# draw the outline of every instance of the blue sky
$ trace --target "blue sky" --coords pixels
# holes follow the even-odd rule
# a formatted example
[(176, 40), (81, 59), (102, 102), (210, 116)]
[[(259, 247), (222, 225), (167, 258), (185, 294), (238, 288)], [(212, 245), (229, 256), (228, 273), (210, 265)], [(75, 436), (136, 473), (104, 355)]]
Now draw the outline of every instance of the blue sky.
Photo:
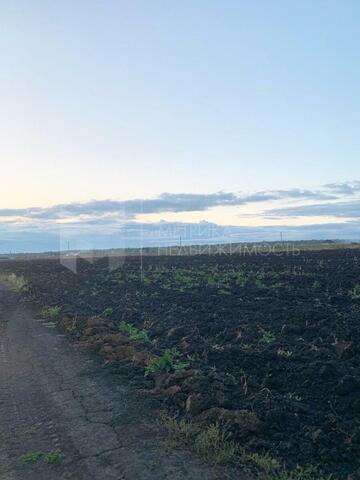
[[(2, 15), (0, 35), (0, 102), (2, 113), (0, 120), (1, 189), (0, 194), (0, 251), (21, 249), (38, 250), (46, 247), (57, 248), (58, 230), (85, 228), (87, 236), (109, 244), (110, 234), (101, 238), (104, 223), (116, 232), (121, 222), (144, 224), (144, 228), (153, 229), (160, 221), (190, 223), (206, 222), (243, 228), (256, 239), (259, 231), (264, 238), (274, 231), (289, 227), (294, 236), (321, 235), (360, 237), (355, 227), (358, 192), (354, 184), (360, 177), (360, 64), (358, 55), (360, 44), (360, 2), (350, 0), (274, 1), (109, 1), (22, 1), (4, 2), (0, 1)], [(146, 206), (157, 204), (162, 207), (123, 215), (133, 199)], [(354, 191), (346, 193), (344, 188), (333, 197), (328, 184), (349, 185)], [(233, 201), (219, 195), (235, 195)], [(169, 203), (164, 193), (174, 195)], [(81, 210), (68, 206), (82, 204)]]

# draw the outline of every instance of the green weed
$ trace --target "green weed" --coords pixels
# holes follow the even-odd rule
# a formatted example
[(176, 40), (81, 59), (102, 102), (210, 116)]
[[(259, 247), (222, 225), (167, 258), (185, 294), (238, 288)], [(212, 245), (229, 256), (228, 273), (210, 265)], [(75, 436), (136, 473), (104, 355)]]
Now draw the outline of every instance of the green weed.
[(290, 400), (302, 401), (302, 397), (298, 395), (294, 392), (288, 392), (286, 395), (286, 397)]
[(270, 331), (268, 331), (264, 330), (260, 339), (259, 342), (265, 344), (270, 344), (276, 341), (276, 336)]
[(136, 341), (142, 341), (147, 343), (151, 343), (151, 339), (150, 339), (146, 330), (141, 330), (129, 323), (122, 321), (118, 326), (119, 330), (127, 334), (131, 340)]
[(48, 453), (45, 457), (45, 462), (52, 465), (57, 464), (62, 460), (63, 456), (61, 452), (57, 450), (56, 450)]
[(145, 376), (149, 375), (150, 373), (154, 373), (158, 372), (167, 373), (175, 371), (183, 370), (190, 365), (187, 363), (176, 362), (175, 358), (179, 357), (180, 353), (175, 349), (173, 350), (166, 350), (163, 355), (153, 358), (148, 365), (145, 370)]
[(35, 452), (29, 452), (25, 454), (20, 457), (20, 462), (23, 464), (29, 464), (37, 462), (43, 455), (43, 453), (38, 451), (33, 451)]
[(279, 348), (277, 352), (277, 355), (280, 356), (287, 358), (290, 358), (293, 354), (293, 352), (289, 350), (284, 350), (286, 349)]
[(351, 297), (351, 298), (355, 300), (360, 299), (360, 284), (358, 284), (349, 292)]
[(60, 313), (62, 308), (61, 306), (50, 306), (42, 309), (42, 312), (41, 312), (44, 317), (52, 318), (56, 318)]
[(113, 308), (109, 307), (105, 308), (103, 312), (101, 314), (102, 317), (107, 317), (111, 316), (113, 312)]

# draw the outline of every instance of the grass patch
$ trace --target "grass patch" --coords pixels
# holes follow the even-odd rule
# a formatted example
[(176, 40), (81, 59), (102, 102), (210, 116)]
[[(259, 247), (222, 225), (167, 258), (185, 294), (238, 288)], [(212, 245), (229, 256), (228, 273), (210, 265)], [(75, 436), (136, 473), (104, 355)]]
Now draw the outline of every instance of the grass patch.
[(202, 427), (184, 419), (178, 419), (163, 412), (160, 416), (160, 422), (167, 430), (170, 440), (179, 444), (185, 445), (192, 449), (195, 447), (196, 452), (206, 461), (212, 465), (221, 465), (232, 469), (236, 468), (244, 472), (249, 480), (337, 480), (331, 475), (323, 475), (315, 466), (298, 467), (292, 470), (287, 469), (280, 461), (274, 458), (267, 453), (262, 454), (246, 452), (241, 446), (231, 439), (231, 436), (217, 423)]
[(299, 467), (292, 470), (289, 470), (276, 459), (275, 459), (268, 454), (247, 454), (245, 458), (244, 457), (245, 470), (251, 479), (258, 480), (337, 480), (331, 475), (323, 475), (318, 468), (313, 466)]
[(17, 276), (16, 274), (12, 273), (1, 273), (0, 276), (0, 281), (4, 282), (7, 285), (14, 291), (15, 291), (19, 292), (23, 290), (27, 287), (27, 283), (24, 277), (22, 276)]
[(179, 420), (164, 413), (160, 415), (160, 423), (165, 426), (168, 432), (169, 438), (177, 443), (183, 443), (192, 448), (195, 448), (196, 452), (209, 463), (213, 465), (224, 465), (235, 464), (241, 453), (241, 449), (235, 442), (230, 439), (229, 434), (222, 430), (219, 424), (215, 423), (203, 428), (201, 428), (193, 423), (184, 419)]
[(180, 442), (188, 444), (189, 442), (193, 443), (193, 437), (199, 432), (195, 425), (191, 422), (184, 419), (179, 420), (169, 415), (164, 412), (160, 413), (160, 424), (164, 426), (167, 430), (170, 439), (176, 442)]
[(240, 453), (238, 445), (230, 439), (229, 435), (220, 428), (219, 424), (215, 423), (216, 424), (209, 425), (198, 434), (195, 439), (195, 446), (196, 450), (205, 460), (214, 465), (226, 465), (235, 463)]

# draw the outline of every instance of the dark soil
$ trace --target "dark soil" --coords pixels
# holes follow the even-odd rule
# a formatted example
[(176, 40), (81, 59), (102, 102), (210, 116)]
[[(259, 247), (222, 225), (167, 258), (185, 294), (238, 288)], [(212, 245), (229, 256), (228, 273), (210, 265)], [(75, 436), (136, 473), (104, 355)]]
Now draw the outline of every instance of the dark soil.
[[(126, 365), (141, 374), (133, 376), (145, 387), (162, 395), (169, 408), (202, 422), (224, 420), (234, 436), (247, 450), (259, 452), (267, 451), (283, 460), (290, 466), (313, 464), (341, 478), (358, 478), (356, 472), (360, 467), (360, 300), (349, 293), (360, 281), (360, 251), (344, 250), (308, 252), (299, 255), (156, 257), (128, 257), (120, 268), (110, 272), (106, 258), (92, 263), (79, 259), (76, 274), (65, 268), (58, 261), (38, 260), (1, 264), (3, 269), (21, 274), (29, 281), (28, 300), (40, 307), (61, 305), (59, 323), (72, 339), (99, 351), (116, 368)], [(179, 361), (189, 363), (188, 369), (169, 375), (156, 375), (143, 378), (143, 370), (151, 356), (158, 355), (170, 348), (176, 348), (181, 354)], [(134, 344), (118, 334), (118, 325), (123, 320), (146, 330), (154, 343), (150, 345)]]

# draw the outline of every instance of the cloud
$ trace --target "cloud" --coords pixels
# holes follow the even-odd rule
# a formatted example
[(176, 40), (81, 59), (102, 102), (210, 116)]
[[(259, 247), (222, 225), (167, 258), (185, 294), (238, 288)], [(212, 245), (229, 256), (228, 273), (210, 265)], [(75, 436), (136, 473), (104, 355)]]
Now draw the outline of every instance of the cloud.
[[(73, 202), (45, 208), (40, 207), (12, 209), (0, 209), (0, 252), (58, 250), (59, 246), (70, 239), (72, 245), (77, 249), (127, 247), (139, 247), (143, 241), (144, 246), (168, 245), (178, 243), (180, 235), (184, 244), (278, 240), (280, 229), (289, 240), (337, 238), (354, 239), (360, 238), (360, 198), (355, 194), (360, 193), (360, 181), (328, 184), (319, 189), (292, 189), (261, 191), (246, 193), (220, 192), (205, 194), (179, 193), (164, 193), (154, 198), (127, 200), (93, 200), (82, 203)], [(225, 227), (205, 222), (191, 224), (185, 223), (165, 222), (141, 223), (138, 216), (142, 214), (159, 214), (169, 212), (187, 212), (204, 211), (218, 207), (230, 207), (253, 205), (262, 202), (268, 206), (262, 216), (274, 219), (273, 226), (233, 226)], [(279, 219), (295, 217), (308, 217), (308, 224), (313, 216), (327, 216), (340, 218), (342, 223), (329, 223), (318, 225), (293, 226), (275, 225)], [(250, 210), (243, 209), (242, 217), (251, 216), (261, 219), (261, 215)], [(271, 202), (280, 202), (277, 207), (270, 208)]]
[(120, 201), (107, 199), (105, 200), (94, 200), (82, 203), (74, 203), (62, 204), (47, 208), (9, 209), (4, 209), (0, 210), (0, 216), (5, 217), (23, 217), (37, 219), (58, 219), (86, 215), (93, 216), (117, 214), (127, 218), (133, 218), (137, 215), (142, 213), (146, 214), (168, 212), (178, 212), (201, 211), (218, 206), (237, 205), (246, 203), (246, 198), (240, 197), (232, 193), (226, 193), (221, 192), (210, 194), (190, 194), (182, 193), (178, 194), (164, 193), (158, 197), (153, 199), (140, 199)]
[(347, 182), (331, 183), (323, 186), (332, 192), (336, 194), (345, 195), (353, 195), (360, 192), (360, 181), (355, 181), (351, 182)]
[(266, 210), (266, 216), (277, 217), (295, 217), (318, 216), (328, 216), (344, 218), (360, 218), (360, 201), (355, 201), (353, 202), (343, 202), (333, 203), (315, 204), (303, 206), (290, 207), (275, 209)]
[(317, 190), (313, 191), (309, 190), (293, 189), (288, 190), (277, 190), (278, 198), (287, 199), (318, 200), (335, 200), (338, 198), (336, 195)]
[(204, 211), (215, 207), (236, 206), (283, 199), (322, 200), (336, 199), (336, 196), (325, 192), (296, 189), (285, 190), (263, 191), (247, 194), (240, 194), (220, 192), (208, 194), (176, 193), (163, 193), (156, 198), (128, 200), (121, 201), (108, 199), (102, 200), (93, 200), (88, 202), (61, 204), (46, 208), (0, 209), (0, 217), (18, 217), (30, 219), (57, 220), (71, 217), (117, 215), (123, 218), (131, 219), (140, 214), (154, 214), (168, 212), (183, 212)]

